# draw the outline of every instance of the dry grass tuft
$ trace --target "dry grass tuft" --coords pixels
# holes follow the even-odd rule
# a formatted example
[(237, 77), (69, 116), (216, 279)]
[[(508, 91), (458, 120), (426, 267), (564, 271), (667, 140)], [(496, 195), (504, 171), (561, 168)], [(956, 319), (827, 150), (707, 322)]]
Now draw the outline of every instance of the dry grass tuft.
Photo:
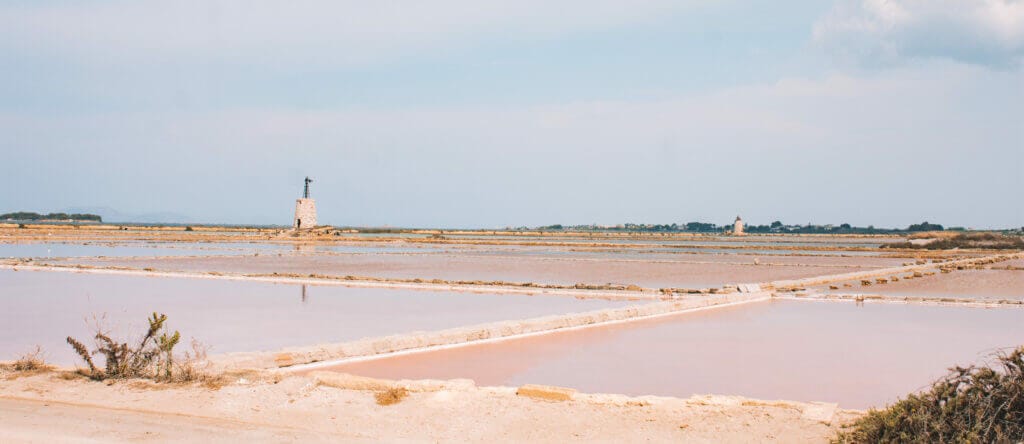
[(36, 346), (34, 350), (24, 354), (12, 364), (12, 369), (15, 371), (21, 372), (45, 370), (49, 370), (53, 368), (45, 363), (44, 354), (40, 346)]
[(15, 361), (8, 363), (0, 363), (0, 371), (11, 374), (11, 377), (19, 377), (48, 372), (54, 368), (50, 365), (46, 364), (43, 351), (38, 345), (35, 349), (24, 354)]
[(84, 371), (80, 370), (76, 370), (74, 371), (62, 371), (56, 374), (56, 378), (63, 380), (68, 381), (84, 379), (89, 379), (89, 377)]
[(385, 406), (395, 404), (400, 402), (408, 395), (408, 391), (402, 387), (394, 387), (383, 391), (380, 391), (375, 394), (375, 398), (378, 405)]

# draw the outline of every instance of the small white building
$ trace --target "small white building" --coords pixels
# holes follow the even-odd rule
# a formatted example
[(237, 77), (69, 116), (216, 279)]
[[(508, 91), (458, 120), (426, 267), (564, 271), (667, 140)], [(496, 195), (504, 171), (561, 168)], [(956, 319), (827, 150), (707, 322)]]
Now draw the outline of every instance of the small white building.
[(737, 235), (740, 236), (745, 235), (744, 228), (744, 223), (740, 217), (741, 216), (737, 216), (734, 222), (733, 235)]
[(293, 228), (297, 230), (309, 228), (313, 228), (317, 226), (317, 214), (315, 200), (310, 198), (309, 189), (309, 184), (313, 181), (306, 176), (303, 197), (296, 200), (295, 214), (293, 224)]

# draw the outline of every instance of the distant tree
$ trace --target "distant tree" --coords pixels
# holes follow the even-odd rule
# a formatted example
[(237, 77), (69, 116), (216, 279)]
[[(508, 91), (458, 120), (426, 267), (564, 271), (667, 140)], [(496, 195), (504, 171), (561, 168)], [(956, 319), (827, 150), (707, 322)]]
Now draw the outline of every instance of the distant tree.
[(846, 223), (844, 223), (840, 225), (841, 230), (842, 229), (850, 229), (852, 228), (850, 224)]
[(908, 227), (906, 231), (914, 232), (921, 231), (943, 231), (944, 229), (942, 225), (938, 224), (931, 224), (926, 221), (920, 224), (913, 224)]
[(779, 228), (783, 226), (783, 223), (780, 221), (775, 221), (771, 223), (770, 227), (773, 228)]
[(715, 231), (718, 229), (717, 225), (709, 223), (695, 222), (688, 222), (685, 227), (686, 231), (703, 232), (710, 232)]

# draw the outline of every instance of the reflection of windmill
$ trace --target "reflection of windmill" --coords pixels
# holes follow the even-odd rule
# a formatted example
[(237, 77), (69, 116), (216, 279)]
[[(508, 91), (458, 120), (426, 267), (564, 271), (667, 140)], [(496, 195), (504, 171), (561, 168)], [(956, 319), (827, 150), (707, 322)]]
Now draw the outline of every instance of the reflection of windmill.
[(313, 182), (314, 181), (307, 176), (305, 179), (305, 183), (303, 197), (304, 198), (308, 199), (310, 197), (309, 188), (309, 184)]

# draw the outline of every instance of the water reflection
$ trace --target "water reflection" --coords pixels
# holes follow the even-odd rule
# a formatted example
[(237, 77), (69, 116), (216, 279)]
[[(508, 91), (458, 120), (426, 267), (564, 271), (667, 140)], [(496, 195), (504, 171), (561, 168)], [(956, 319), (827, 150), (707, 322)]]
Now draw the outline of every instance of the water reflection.
[[(212, 353), (271, 350), (292, 346), (338, 342), (419, 331), (431, 331), (481, 323), (591, 310), (637, 304), (629, 301), (579, 300), (561, 296), (528, 296), (328, 286), (316, 286), (318, 298), (314, 301), (307, 286), (253, 282), (26, 271), (0, 270), (0, 360), (12, 359), (38, 345), (42, 346), (51, 362), (60, 365), (72, 365), (77, 358), (64, 340), (67, 336), (90, 337), (90, 329), (81, 321), (93, 315), (107, 315), (108, 324), (118, 335), (130, 337), (153, 311), (168, 314), (170, 326), (186, 335), (185, 343), (192, 337), (210, 345)], [(300, 305), (293, 300), (297, 290), (300, 296)]]

